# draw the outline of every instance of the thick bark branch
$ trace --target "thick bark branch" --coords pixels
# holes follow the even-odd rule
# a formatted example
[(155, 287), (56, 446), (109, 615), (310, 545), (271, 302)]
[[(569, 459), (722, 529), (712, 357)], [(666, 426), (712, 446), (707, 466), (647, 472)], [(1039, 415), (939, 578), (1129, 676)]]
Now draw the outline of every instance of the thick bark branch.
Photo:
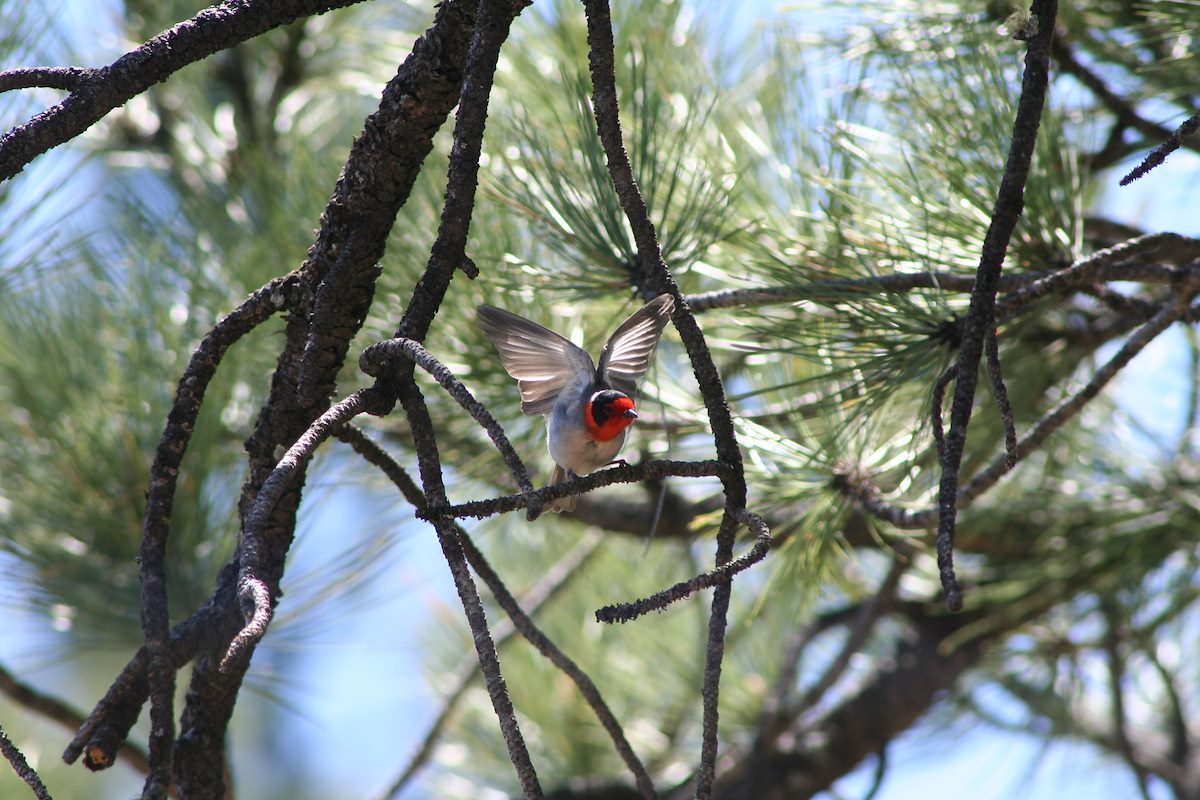
[(269, 0), (228, 0), (223, 3), (207, 8), (193, 17), (154, 37), (107, 66), (89, 72), (63, 101), (0, 137), (0, 181), (7, 180), (18, 173), (37, 156), (80, 135), (109, 112), (185, 66), (295, 20), (354, 4), (360, 0)]

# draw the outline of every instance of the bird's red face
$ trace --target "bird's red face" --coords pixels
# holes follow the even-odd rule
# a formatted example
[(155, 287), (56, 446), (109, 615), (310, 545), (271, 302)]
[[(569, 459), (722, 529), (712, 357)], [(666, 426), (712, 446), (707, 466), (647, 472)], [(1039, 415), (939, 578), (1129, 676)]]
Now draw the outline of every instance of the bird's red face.
[(592, 437), (599, 441), (608, 441), (613, 439), (634, 422), (637, 417), (632, 399), (623, 393), (612, 390), (605, 390), (594, 394), (585, 406), (584, 415), (587, 428)]

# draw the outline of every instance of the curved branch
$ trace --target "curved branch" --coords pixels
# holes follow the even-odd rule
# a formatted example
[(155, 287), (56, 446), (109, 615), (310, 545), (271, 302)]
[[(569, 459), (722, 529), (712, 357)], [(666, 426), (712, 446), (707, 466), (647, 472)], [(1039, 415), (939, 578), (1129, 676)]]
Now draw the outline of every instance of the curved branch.
[(958, 472), (961, 464), (986, 335), (995, 325), (995, 300), (1007, 247), (1024, 205), (1024, 189), (1036, 141), (1049, 79), (1049, 47), (1054, 34), (1057, 0), (1034, 0), (1032, 12), (1038, 23), (1037, 34), (1030, 40), (1009, 154), (985, 239), (960, 347), (950, 425), (946, 438), (939, 489), (939, 516), (937, 552), (939, 570), (948, 607), (956, 612), (962, 608), (962, 599), (953, 568), (953, 546), (957, 506)]
[(0, 137), (0, 182), (17, 174), (36, 157), (78, 136), (111, 111), (182, 68), (217, 52), (299, 19), (354, 4), (361, 0), (228, 0), (199, 12), (193, 17), (152, 38), (105, 67), (88, 71), (63, 101)]
[[(723, 384), (709, 352), (705, 338), (662, 257), (655, 230), (623, 144), (615, 79), (614, 46), (609, 0), (584, 0), (589, 50), (589, 66), (593, 87), (593, 109), (599, 137), (606, 156), (610, 176), (638, 248), (640, 274), (635, 274), (634, 283), (649, 296), (667, 292), (677, 299), (673, 320), (686, 349), (706, 407), (718, 458), (731, 469), (722, 479), (726, 497), (725, 511), (718, 531), (715, 563), (718, 571), (731, 561), (738, 522), (737, 514), (746, 508), (747, 490), (742, 460)], [(698, 797), (708, 796), (715, 771), (718, 743), (718, 712), (719, 684), (732, 582), (719, 581), (713, 594), (702, 696), (704, 705)]]
[(175, 398), (157, 447), (150, 474), (139, 554), (139, 571), (141, 586), (141, 618), (148, 662), (147, 671), (151, 704), (150, 769), (146, 785), (147, 794), (159, 794), (171, 785), (174, 720), (175, 664), (170, 655), (170, 626), (165, 564), (166, 548), (179, 469), (190, 440), (207, 389), (227, 349), (287, 304), (287, 295), (296, 287), (295, 274), (274, 279), (255, 292), (236, 309), (218, 322), (198, 345), (180, 379)]
[(490, 413), (450, 371), (418, 343), (409, 339), (398, 338), (377, 343), (366, 349), (360, 358), (360, 368), (369, 375), (378, 377), (389, 360), (400, 354), (415, 363), (435, 378), (451, 397), (483, 427), (503, 457), (525, 499), (529, 521), (536, 519), (542, 508), (534, 493), (527, 469), (511, 444), (502, 428)]
[(227, 672), (261, 640), (271, 619), (274, 589), (262, 572), (265, 561), (264, 553), (263, 532), (278, 500), (293, 484), (321, 443), (352, 418), (372, 408), (377, 390), (368, 388), (357, 391), (322, 414), (283, 456), (256, 496), (254, 504), (246, 516), (243, 531), (238, 546), (239, 575), (238, 594), (244, 609), (246, 625), (230, 644), (220, 666), (221, 672)]
[[(481, 0), (465, 69), (447, 179), (447, 188), (438, 231), (425, 271), (415, 287), (394, 338), (422, 341), (438, 311), (454, 274), (466, 261), (465, 248), (474, 206), (486, 116), (500, 51), (515, 17), (526, 4), (523, 0)], [(478, 591), (472, 579), (454, 519), (441, 514), (431, 519), (463, 606), (490, 699), (525, 798), (542, 798), (542, 791), (501, 673), (499, 661)], [(392, 369), (381, 369), (376, 385), (384, 395), (399, 398), (410, 425), (427, 507), (443, 509), (448, 505), (436, 437), (426, 403), (413, 377), (413, 362), (405, 358)]]

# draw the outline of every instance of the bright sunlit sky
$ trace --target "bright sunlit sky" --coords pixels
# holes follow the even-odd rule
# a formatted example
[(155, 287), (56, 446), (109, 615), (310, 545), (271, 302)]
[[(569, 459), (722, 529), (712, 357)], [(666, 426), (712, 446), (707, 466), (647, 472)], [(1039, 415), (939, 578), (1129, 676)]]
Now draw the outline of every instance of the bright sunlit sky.
[[(384, 578), (352, 603), (341, 603), (327, 624), (308, 639), (272, 643), (257, 654), (251, 677), (287, 668), (283, 705), (248, 691), (238, 706), (233, 737), (239, 796), (254, 797), (278, 778), (250, 767), (261, 754), (255, 745), (258, 724), (284, 725), (290, 734), (283, 751), (272, 754), (277, 763), (302, 765), (308, 786), (331, 797), (367, 796), (384, 788), (412, 751), (437, 710), (436, 696), (422, 681), (419, 629), (439, 609), (455, 615), (458, 604), (431, 528), (406, 521), (407, 515), (360, 486), (321, 481), (319, 475), (306, 493), (301, 535), (288, 569), (289, 579), (321, 568), (355, 537), (384, 533), (397, 539), (387, 559)], [(925, 800), (933, 794), (985, 800), (1020, 797), (1036, 800), (1123, 800), (1135, 792), (1125, 767), (1101, 759), (1088, 747), (1057, 744), (1039, 759), (1042, 743), (1037, 738), (998, 733), (987, 728), (939, 730), (943, 723), (925, 720), (893, 745), (879, 800)], [(1172, 442), (1181, 425), (1187, 370), (1181, 335), (1176, 329), (1152, 344), (1116, 381), (1121, 405), (1156, 436)], [(1197, 156), (1179, 151), (1168, 165), (1127, 188), (1117, 188), (1114, 174), (1099, 209), (1113, 220), (1200, 236), (1199, 185), (1186, 186), (1174, 176)], [(68, 696), (82, 708), (95, 701), (95, 675), (87, 692), (78, 691), (80, 664), (46, 663), (47, 621), (17, 614), (0, 640), (0, 662), (48, 692)], [(111, 32), (111, 4), (73, 0), (63, 5), (63, 16), (78, 33), (80, 48), (98, 64), (110, 60), (117, 43)], [(30, 725), (9, 705), (0, 705), (0, 724), (12, 731), (34, 764), (56, 759), (67, 737), (56, 727), (44, 744), (19, 738)], [(137, 792), (141, 778), (120, 766), (93, 789), (97, 796), (129, 797)], [(744, 29), (775, 10), (767, 1), (739, 5), (737, 14), (721, 12), (725, 24)], [(871, 783), (875, 763), (869, 763), (836, 787), (844, 797), (860, 797)], [(40, 159), (30, 171), (47, 176), (58, 172), (68, 155), (58, 151)], [(75, 177), (76, 197), (95, 192), (95, 173), (84, 170)], [(10, 607), (20, 601), (0, 585), (0, 598)], [(106, 681), (121, 665), (115, 662), (99, 680)]]

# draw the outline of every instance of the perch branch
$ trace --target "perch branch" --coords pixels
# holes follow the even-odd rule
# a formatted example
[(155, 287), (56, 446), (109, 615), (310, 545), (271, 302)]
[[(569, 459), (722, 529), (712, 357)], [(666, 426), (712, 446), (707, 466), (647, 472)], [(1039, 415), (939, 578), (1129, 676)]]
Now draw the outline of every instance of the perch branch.
[[(544, 504), (553, 500), (570, 495), (582, 494), (598, 488), (615, 484), (641, 482), (646, 480), (671, 476), (678, 477), (721, 477), (729, 471), (728, 466), (718, 461), (681, 462), (656, 460), (633, 465), (624, 465), (606, 469), (537, 490), (531, 495)], [(418, 517), (431, 518), (436, 512), (452, 518), (483, 518), (523, 508), (527, 498), (522, 493), (450, 506), (438, 511), (431, 509), (418, 511)]]

